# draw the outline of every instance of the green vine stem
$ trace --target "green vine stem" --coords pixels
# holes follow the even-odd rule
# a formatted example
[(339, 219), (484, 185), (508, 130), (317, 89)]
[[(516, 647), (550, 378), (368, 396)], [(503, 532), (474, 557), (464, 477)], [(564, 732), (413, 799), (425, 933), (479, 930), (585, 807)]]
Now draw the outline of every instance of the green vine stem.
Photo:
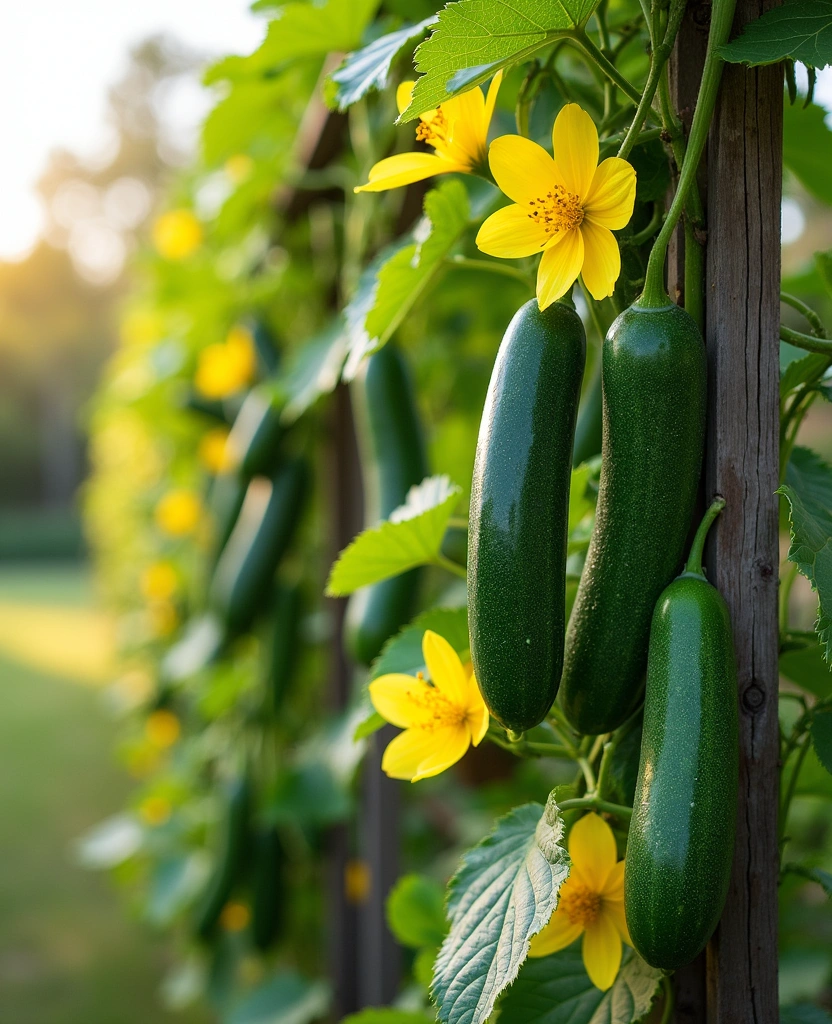
[(587, 35), (583, 29), (577, 29), (565, 34), (566, 38), (589, 58), (611, 82), (615, 85), (638, 107), (641, 100), (641, 94), (618, 70)]
[(709, 531), (714, 522), (726, 505), (725, 499), (718, 495), (711, 503), (697, 529), (684, 570), (684, 575), (705, 578), (702, 562), (705, 542)]
[(832, 340), (821, 337), (806, 334), (781, 325), (780, 330), (780, 339), (806, 351), (832, 357)]
[(569, 799), (558, 804), (559, 810), (564, 811), (576, 809), (596, 810), (629, 819), (632, 817), (633, 809), (629, 807), (605, 801), (593, 795)]
[(467, 571), (465, 567), (448, 558), (440, 553), (434, 558), (434, 564), (443, 569), (464, 580), (467, 579)]
[(673, 1014), (675, 1004), (674, 989), (669, 977), (666, 976), (662, 978), (662, 985), (664, 996), (664, 1006), (661, 1019), (660, 1024), (670, 1024)]
[(797, 575), (797, 565), (793, 563), (789, 563), (789, 567), (785, 575), (781, 576), (779, 599), (779, 616), (780, 630), (785, 633), (788, 629), (789, 615), (789, 603), (791, 591)]
[[(779, 838), (781, 846), (781, 855), (785, 837), (785, 832), (789, 810), (794, 796), (799, 775), (805, 758), (812, 744), (808, 736), (799, 747), (798, 755), (796, 759), (785, 795), (781, 803), (779, 821)], [(783, 760), (784, 765), (788, 753)]]
[(826, 339), (827, 335), (823, 322), (816, 311), (798, 297), (786, 292), (780, 292), (780, 302), (789, 306), (799, 312), (809, 324), (815, 337), (822, 339)]
[(621, 238), (622, 244), (625, 242), (630, 245), (637, 247), (650, 240), (653, 236), (660, 228), (663, 222), (663, 213), (659, 204), (654, 202), (653, 213), (650, 221), (647, 226), (640, 231), (627, 238)]
[(445, 261), (448, 266), (458, 269), (465, 269), (494, 274), (514, 279), (533, 289), (532, 279), (520, 269), (506, 264), (490, 260), (460, 256), (447, 257)]
[(690, 192), (695, 183), (698, 167), (705, 145), (717, 97), (722, 71), (722, 61), (718, 49), (727, 41), (733, 19), (736, 0), (713, 0), (712, 17), (701, 83), (686, 152), (676, 192), (665, 222), (649, 257), (644, 291), (636, 303), (643, 307), (661, 307), (670, 303), (664, 284), (665, 259), (669, 242), (683, 212)]

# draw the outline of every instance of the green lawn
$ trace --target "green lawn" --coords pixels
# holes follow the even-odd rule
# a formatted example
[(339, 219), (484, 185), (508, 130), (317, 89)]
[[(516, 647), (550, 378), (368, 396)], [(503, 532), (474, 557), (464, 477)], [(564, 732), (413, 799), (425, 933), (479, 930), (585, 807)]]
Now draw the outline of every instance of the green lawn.
[[(108, 877), (86, 872), (73, 862), (72, 843), (83, 831), (118, 810), (131, 784), (112, 759), (113, 725), (96, 689), (48, 675), (0, 655), (0, 957), (0, 1019), (15, 1024), (194, 1024), (208, 1020), (202, 1013), (167, 1014), (158, 999), (158, 987), (167, 965), (165, 942), (129, 916), (125, 899)], [(0, 601), (81, 607), (91, 600), (92, 587), (80, 567), (45, 567), (0, 569)]]

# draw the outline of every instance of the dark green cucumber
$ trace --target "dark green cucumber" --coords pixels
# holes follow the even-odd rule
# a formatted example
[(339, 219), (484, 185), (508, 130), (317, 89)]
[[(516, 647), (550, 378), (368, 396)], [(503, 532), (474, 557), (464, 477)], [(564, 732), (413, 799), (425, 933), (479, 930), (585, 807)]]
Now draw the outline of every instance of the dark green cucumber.
[(248, 482), (239, 473), (220, 473), (213, 479), (209, 494), (209, 506), (214, 528), (209, 565), (211, 569), (215, 567), (235, 526), (245, 498)]
[(232, 634), (246, 631), (266, 604), (274, 573), (292, 538), (303, 510), (308, 480), (307, 466), (301, 458), (282, 465), (271, 478), (255, 477), (250, 483), (236, 524), (217, 564), (211, 587), (211, 604), (223, 618), (227, 631)]
[(506, 728), (520, 733), (542, 722), (557, 694), (563, 657), (569, 491), (573, 441), (586, 349), (584, 327), (575, 310), (558, 302), (541, 312), (533, 299), (514, 315), (500, 346), (490, 382), (478, 438), (469, 517), (468, 584), (471, 650), (476, 676), (489, 711)]
[(632, 306), (616, 318), (604, 342), (602, 358), (603, 408), (602, 468), (595, 525), (567, 634), (561, 694), (562, 706), (571, 725), (583, 735), (614, 732), (633, 712), (641, 699), (651, 618), (657, 597), (679, 570), (694, 507), (703, 454), (706, 393), (706, 363), (703, 339), (693, 319), (681, 308), (672, 304), (656, 309)]
[(280, 456), (279, 444), (283, 431), (280, 418), (281, 408), (275, 397), (272, 389), (267, 385), (262, 385), (250, 390), (241, 407), (228, 438), (227, 446), (236, 467), (244, 478), (270, 473), (278, 463)]
[(651, 966), (670, 971), (690, 962), (703, 949), (719, 920), (728, 890), (734, 846), (738, 779), (737, 679), (730, 618), (726, 602), (701, 572), (701, 551), (708, 526), (724, 503), (712, 505), (697, 535), (685, 572), (664, 590), (655, 609), (650, 636), (641, 759), (625, 864), (625, 910), (629, 931), (636, 949)]
[[(415, 397), (407, 366), (400, 352), (389, 343), (367, 361), (365, 375), (353, 391), (354, 405), (362, 450), (362, 474), (364, 478), (366, 521), (371, 526), (386, 518), (405, 501), (409, 489), (423, 480), (427, 474), (427, 460)], [(346, 635), (348, 649), (357, 662), (368, 665), (376, 658), (385, 642), (412, 618), (415, 609), (421, 572), (414, 570), (359, 591), (351, 598), (347, 614)]]
[(224, 818), (213, 870), (205, 889), (198, 903), (194, 919), (194, 935), (205, 941), (209, 940), (217, 928), (220, 915), (243, 871), (248, 843), (249, 819), (251, 804), (250, 782), (243, 776), (230, 782), (224, 795)]
[(267, 712), (274, 717), (278, 715), (291, 685), (299, 651), (299, 638), (298, 633), (301, 611), (301, 593), (299, 585), (287, 586), (279, 582), (275, 588), (273, 603), (271, 648), (269, 662), (269, 672), (267, 684)]
[(261, 376), (266, 377), (273, 375), (278, 369), (280, 362), (280, 353), (277, 341), (272, 332), (265, 322), (259, 319), (251, 325), (251, 331), (254, 343)]
[(259, 828), (253, 837), (252, 890), (252, 909), (251, 932), (253, 943), (260, 951), (266, 951), (272, 946), (278, 937), (284, 917), (284, 906), (286, 895), (283, 876), (285, 857), (279, 834), (274, 826)]

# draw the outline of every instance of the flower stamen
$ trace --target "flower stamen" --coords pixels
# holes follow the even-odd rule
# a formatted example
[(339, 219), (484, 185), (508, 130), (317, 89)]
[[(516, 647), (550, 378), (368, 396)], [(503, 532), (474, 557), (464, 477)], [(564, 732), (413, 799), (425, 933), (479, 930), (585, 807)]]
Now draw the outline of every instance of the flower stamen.
[(580, 197), (557, 183), (544, 196), (530, 200), (528, 217), (544, 230), (547, 243), (552, 235), (577, 228), (583, 221), (584, 213)]
[(431, 732), (437, 729), (449, 726), (460, 726), (465, 722), (467, 715), (466, 708), (451, 701), (441, 690), (434, 686), (421, 686), (407, 691), (407, 697), (420, 713), (417, 727)]
[(577, 924), (585, 928), (591, 926), (597, 919), (601, 911), (602, 901), (602, 896), (579, 882), (573, 882), (565, 884), (561, 894), (560, 905), (572, 924)]
[(449, 132), (449, 123), (440, 106), (428, 117), (423, 114), (416, 129), (416, 139), (433, 146), (441, 145), (450, 143)]

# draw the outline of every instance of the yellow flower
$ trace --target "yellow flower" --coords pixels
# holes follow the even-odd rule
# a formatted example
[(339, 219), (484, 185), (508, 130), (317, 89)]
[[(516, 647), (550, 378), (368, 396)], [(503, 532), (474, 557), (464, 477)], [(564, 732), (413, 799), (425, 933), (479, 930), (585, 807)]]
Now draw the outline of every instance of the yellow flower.
[(164, 213), (155, 219), (152, 230), (153, 241), (160, 256), (170, 260), (183, 260), (192, 254), (201, 244), (203, 235), (200, 223), (195, 215), (188, 209), (177, 209)]
[[(375, 192), (395, 188), (436, 175), (453, 172), (474, 173), (485, 167), (487, 154), (487, 136), (503, 72), (499, 70), (492, 80), (486, 97), (478, 87), (444, 102), (436, 109), (421, 114), (415, 137), (434, 148), (435, 155), (422, 152), (408, 152), (383, 159), (370, 169), (368, 183), (355, 188), (356, 192), (368, 191)], [(402, 82), (397, 91), (397, 104), (401, 114), (409, 104), (415, 82)]]
[(223, 929), (230, 932), (241, 932), (248, 926), (251, 916), (248, 906), (238, 901), (229, 901), (223, 908), (220, 917), (220, 923)]
[(623, 897), (624, 861), (618, 861), (614, 835), (609, 825), (597, 814), (589, 813), (574, 824), (569, 837), (568, 847), (572, 862), (571, 874), (561, 888), (557, 908), (545, 928), (531, 940), (529, 956), (542, 957), (564, 949), (583, 933), (582, 955), (585, 968), (593, 984), (604, 992), (615, 982), (622, 958), (622, 940), (631, 944), (625, 919)]
[(164, 709), (160, 709), (150, 713), (145, 723), (145, 734), (149, 743), (157, 749), (165, 749), (175, 744), (181, 734), (181, 727), (178, 717), (171, 711)]
[(227, 446), (229, 431), (226, 427), (220, 426), (207, 431), (200, 440), (198, 451), (199, 459), (208, 471), (215, 475), (225, 472), (233, 466), (234, 461), (229, 452)]
[(193, 491), (183, 488), (171, 490), (163, 496), (157, 504), (155, 511), (155, 518), (158, 526), (165, 532), (173, 536), (186, 536), (194, 531), (199, 521), (201, 513), (201, 504), (197, 495)]
[(169, 800), (162, 796), (149, 796), (142, 801), (139, 807), (139, 813), (146, 824), (153, 826), (158, 826), (163, 824), (169, 820), (171, 816), (173, 808)]
[(224, 168), (226, 175), (233, 184), (239, 185), (250, 177), (254, 167), (254, 161), (249, 155), (241, 153), (228, 158), (225, 163)]
[(150, 601), (171, 599), (178, 589), (178, 575), (173, 565), (169, 562), (159, 561), (148, 566), (141, 575), (140, 586), (143, 596)]
[(433, 685), (429, 684), (420, 673), (415, 677), (402, 674), (387, 674), (373, 681), (368, 688), (374, 708), (388, 721), (405, 730), (391, 741), (383, 755), (382, 768), (390, 777), (415, 781), (439, 774), (462, 758), (471, 744), (478, 746), (488, 729), (489, 716), (472, 670), (466, 670), (456, 652), (444, 638), (429, 630), (424, 633), (422, 648), (425, 663)]
[(225, 342), (209, 345), (200, 352), (195, 378), (195, 386), (206, 398), (219, 399), (224, 398), (240, 390), (252, 381), (256, 371), (256, 353), (252, 334), (245, 327), (235, 326), (229, 333)]
[(553, 127), (554, 160), (541, 146), (518, 135), (505, 135), (492, 142), (489, 152), (490, 167), (498, 186), (514, 202), (486, 219), (475, 240), (481, 251), (502, 258), (523, 258), (542, 252), (537, 279), (537, 299), (542, 310), (566, 293), (580, 273), (589, 292), (597, 300), (611, 295), (620, 272), (620, 252), (612, 230), (622, 229), (631, 218), (635, 199), (636, 174), (630, 163), (614, 156), (598, 164), (599, 146), (597, 131), (589, 115), (576, 104), (568, 104), (559, 112)]

